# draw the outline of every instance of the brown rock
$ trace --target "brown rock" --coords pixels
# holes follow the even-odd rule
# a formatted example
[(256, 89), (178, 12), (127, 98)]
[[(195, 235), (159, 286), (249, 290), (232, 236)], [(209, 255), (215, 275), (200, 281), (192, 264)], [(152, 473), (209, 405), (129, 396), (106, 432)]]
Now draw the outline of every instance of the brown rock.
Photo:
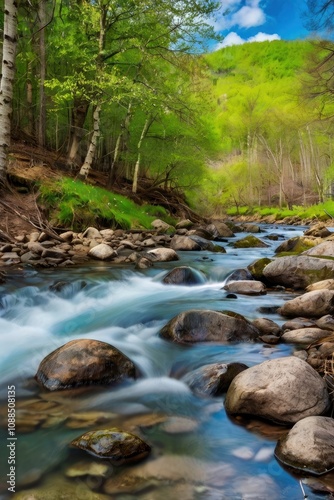
[(39, 367), (35, 379), (47, 389), (53, 391), (88, 385), (94, 385), (99, 384), (108, 385), (116, 383), (128, 377), (134, 378), (136, 370), (133, 362), (117, 349), (109, 344), (95, 340), (85, 339), (80, 339), (71, 341), (55, 350), (43, 359)]

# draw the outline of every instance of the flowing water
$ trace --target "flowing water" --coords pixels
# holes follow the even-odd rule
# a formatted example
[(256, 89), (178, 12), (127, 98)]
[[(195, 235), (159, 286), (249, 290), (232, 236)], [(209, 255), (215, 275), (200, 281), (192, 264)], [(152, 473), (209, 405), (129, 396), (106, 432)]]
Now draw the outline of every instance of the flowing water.
[[(177, 485), (190, 486), (183, 498), (242, 499), (303, 499), (302, 490), (298, 480), (283, 469), (274, 458), (273, 452), (280, 429), (265, 423), (230, 421), (224, 410), (224, 398), (198, 398), (179, 378), (187, 372), (209, 363), (238, 361), (251, 366), (265, 360), (289, 355), (293, 347), (283, 344), (269, 347), (259, 343), (223, 344), (203, 344), (187, 347), (174, 345), (159, 338), (158, 331), (177, 313), (190, 309), (232, 310), (250, 319), (265, 316), (281, 324), (285, 321), (279, 315), (259, 313), (259, 307), (279, 305), (292, 295), (282, 291), (271, 291), (266, 295), (255, 297), (240, 296), (236, 299), (228, 299), (222, 287), (225, 279), (233, 270), (244, 267), (262, 256), (272, 256), (279, 242), (266, 239), (269, 234), (277, 233), (285, 239), (302, 234), (304, 228), (266, 226), (260, 237), (271, 246), (263, 249), (235, 249), (226, 242), (220, 243), (227, 249), (227, 254), (214, 254), (207, 252), (180, 252), (180, 262), (157, 264), (149, 270), (136, 271), (131, 267), (116, 267), (112, 264), (96, 263), (81, 268), (36, 270), (29, 268), (8, 271), (7, 283), (0, 287), (0, 309), (1, 367), (0, 374), (1, 414), (5, 422), (1, 432), (1, 444), (7, 441), (7, 386), (15, 385), (18, 424), (16, 438), (16, 489), (39, 488), (49, 480), (57, 492), (59, 478), (72, 464), (82, 460), (85, 453), (71, 450), (67, 444), (87, 430), (105, 427), (87, 420), (76, 426), (75, 419), (93, 418), (96, 412), (105, 412), (105, 421), (129, 429), (141, 425), (141, 434), (153, 447), (153, 459), (161, 466), (163, 482), (156, 478), (146, 488), (110, 494), (109, 498), (123, 499), (140, 498), (156, 499), (174, 497)], [(143, 377), (124, 386), (58, 394), (41, 392), (33, 380), (39, 364), (48, 353), (74, 338), (90, 338), (110, 343), (126, 354), (139, 368)], [(161, 278), (167, 271), (178, 265), (188, 265), (202, 273), (205, 279), (197, 286), (162, 285)], [(8, 472), (8, 448), (1, 447), (1, 488), (7, 490), (5, 477)], [(58, 281), (64, 281), (68, 284), (59, 292), (52, 292), (49, 287)], [(310, 499), (324, 498), (303, 485)], [(132, 466), (113, 470), (114, 477), (126, 470), (131, 474)], [(241, 232), (228, 243), (246, 235)], [(89, 498), (78, 492), (76, 498)], [(142, 475), (149, 475), (144, 465)], [(98, 491), (100, 484), (93, 484)]]

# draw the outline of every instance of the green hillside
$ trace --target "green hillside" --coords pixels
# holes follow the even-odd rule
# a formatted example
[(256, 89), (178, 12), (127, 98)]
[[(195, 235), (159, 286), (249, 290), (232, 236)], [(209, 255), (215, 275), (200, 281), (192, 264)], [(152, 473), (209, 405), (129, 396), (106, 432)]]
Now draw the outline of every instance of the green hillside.
[(331, 149), (332, 135), (328, 123), (322, 123), (317, 119), (321, 102), (308, 99), (306, 90), (311, 83), (307, 70), (314, 47), (312, 43), (304, 41), (273, 41), (228, 47), (209, 54), (205, 57), (215, 102), (214, 122), (219, 139), (219, 153), (214, 160), (203, 184), (203, 188), (196, 201), (197, 205), (201, 204), (218, 213), (232, 206), (272, 206), (289, 207), (323, 201), (328, 193), (332, 179), (332, 153)]

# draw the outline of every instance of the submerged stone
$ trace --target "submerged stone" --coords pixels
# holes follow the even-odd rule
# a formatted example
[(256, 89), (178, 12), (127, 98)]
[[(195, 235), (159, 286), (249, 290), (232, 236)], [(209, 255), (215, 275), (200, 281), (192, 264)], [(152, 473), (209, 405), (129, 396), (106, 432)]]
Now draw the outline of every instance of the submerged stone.
[(150, 446), (140, 438), (135, 435), (117, 428), (106, 429), (88, 432), (82, 435), (71, 442), (71, 445), (86, 451), (95, 457), (107, 459), (114, 465), (121, 465), (142, 460), (148, 456), (151, 450)]
[(234, 377), (244, 370), (248, 368), (245, 364), (235, 362), (233, 363), (216, 363), (203, 366), (186, 374), (182, 379), (196, 394), (211, 396), (219, 396), (227, 391)]

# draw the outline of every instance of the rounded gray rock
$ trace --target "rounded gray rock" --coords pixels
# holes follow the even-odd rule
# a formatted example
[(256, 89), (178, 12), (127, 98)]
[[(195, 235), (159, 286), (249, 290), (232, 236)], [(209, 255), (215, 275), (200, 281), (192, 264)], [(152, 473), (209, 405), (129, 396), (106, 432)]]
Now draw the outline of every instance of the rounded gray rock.
[(334, 468), (334, 418), (315, 416), (311, 416), (301, 420), (294, 425), (287, 435), (281, 438), (278, 442), (275, 451), (275, 455), (281, 462), (290, 467), (306, 472), (317, 474), (325, 474)]
[(329, 397), (326, 385), (323, 379), (309, 364), (294, 356), (273, 359), (252, 367), (237, 375), (232, 382), (226, 395), (225, 406), (228, 413), (234, 415), (247, 415), (254, 416), (285, 424), (295, 423), (305, 417), (323, 414), (329, 408)]

